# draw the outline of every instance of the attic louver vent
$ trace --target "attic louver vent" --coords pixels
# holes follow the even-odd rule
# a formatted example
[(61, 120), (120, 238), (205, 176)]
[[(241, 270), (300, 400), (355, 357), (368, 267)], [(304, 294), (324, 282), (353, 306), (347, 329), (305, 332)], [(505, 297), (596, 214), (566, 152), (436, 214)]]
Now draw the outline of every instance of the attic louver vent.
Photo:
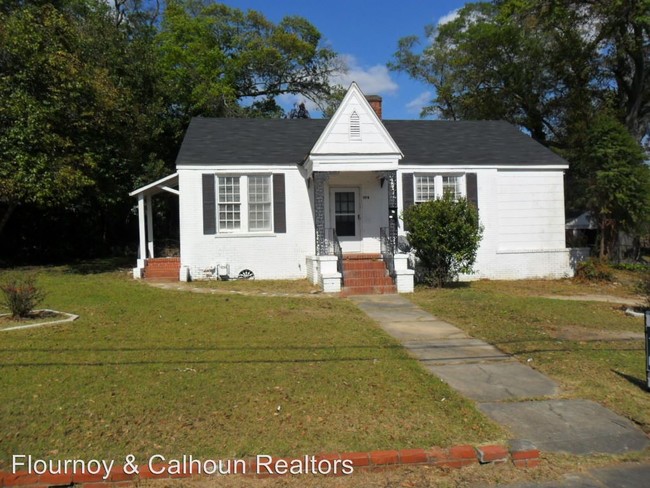
[(350, 125), (349, 129), (350, 133), (350, 141), (361, 141), (361, 135), (360, 122), (359, 115), (354, 111), (350, 117)]

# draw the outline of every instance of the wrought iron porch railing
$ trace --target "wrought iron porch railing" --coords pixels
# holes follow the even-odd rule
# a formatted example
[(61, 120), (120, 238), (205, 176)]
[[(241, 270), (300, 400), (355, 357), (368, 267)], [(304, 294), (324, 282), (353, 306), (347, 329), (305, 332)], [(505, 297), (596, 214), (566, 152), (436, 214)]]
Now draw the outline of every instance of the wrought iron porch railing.
[(380, 227), (380, 250), (383, 260), (385, 263), (391, 277), (395, 277), (394, 259), (395, 249), (396, 245), (390, 237), (389, 229), (386, 227)]
[(343, 284), (343, 258), (342, 249), (335, 228), (326, 228), (326, 237), (327, 251), (329, 255), (333, 255), (337, 257), (337, 271), (341, 274), (342, 278), (341, 279)]

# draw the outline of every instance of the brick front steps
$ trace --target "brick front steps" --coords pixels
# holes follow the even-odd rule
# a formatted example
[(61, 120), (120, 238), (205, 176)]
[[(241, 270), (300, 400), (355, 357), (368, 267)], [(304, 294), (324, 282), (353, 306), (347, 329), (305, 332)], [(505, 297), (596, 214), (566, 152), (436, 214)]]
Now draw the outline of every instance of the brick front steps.
[(172, 257), (170, 258), (151, 258), (146, 260), (143, 277), (146, 279), (150, 279), (158, 281), (179, 281), (180, 263), (180, 258), (176, 257)]
[(343, 287), (341, 291), (341, 296), (359, 295), (366, 294), (377, 294), (396, 293), (397, 290), (392, 278), (389, 276), (388, 271), (380, 254), (376, 254), (361, 253), (359, 254), (347, 254), (343, 256)]
[[(460, 445), (445, 449), (440, 448), (338, 453), (301, 456), (294, 458), (272, 458), (264, 455), (242, 460), (212, 460), (208, 462), (194, 459), (184, 462), (181, 457), (175, 463), (168, 459), (169, 464), (159, 463), (139, 466), (137, 475), (117, 461), (108, 475), (103, 471), (96, 474), (85, 473), (41, 474), (26, 471), (0, 472), (0, 488), (16, 486), (42, 488), (56, 486), (82, 486), (86, 488), (110, 488), (136, 486), (140, 480), (153, 479), (175, 479), (193, 477), (218, 476), (227, 474), (253, 476), (258, 478), (299, 474), (291, 470), (291, 466), (300, 466), (300, 474), (327, 475), (353, 475), (356, 470), (378, 470), (403, 466), (434, 466), (444, 468), (461, 468), (470, 465), (512, 462), (515, 466), (530, 468), (540, 465), (540, 451), (527, 441), (511, 441), (508, 447), (497, 445), (478, 446)], [(220, 474), (215, 466), (222, 462)]]

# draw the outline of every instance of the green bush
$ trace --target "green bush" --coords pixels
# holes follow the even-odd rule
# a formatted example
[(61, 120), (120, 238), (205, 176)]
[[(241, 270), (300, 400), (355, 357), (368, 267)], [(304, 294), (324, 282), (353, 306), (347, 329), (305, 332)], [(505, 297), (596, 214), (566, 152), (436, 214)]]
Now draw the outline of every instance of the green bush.
[(576, 278), (586, 281), (605, 281), (609, 282), (613, 280), (613, 274), (608, 264), (600, 259), (595, 258), (591, 258), (578, 264), (576, 271)]
[(21, 278), (14, 278), (5, 283), (0, 285), (0, 289), (3, 293), (4, 297), (4, 304), (10, 311), (13, 318), (23, 318), (28, 316), (36, 306), (42, 302), (45, 297), (45, 292), (36, 285), (36, 280), (34, 276), (28, 276)]
[(408, 240), (423, 268), (425, 281), (434, 286), (441, 286), (457, 278), (460, 273), (472, 273), (483, 229), (479, 222), (478, 209), (465, 199), (454, 200), (448, 195), (442, 199), (433, 200), (409, 207), (403, 214), (405, 225), (408, 230)]
[(634, 272), (645, 272), (650, 271), (650, 266), (640, 263), (620, 263), (613, 265), (615, 269)]

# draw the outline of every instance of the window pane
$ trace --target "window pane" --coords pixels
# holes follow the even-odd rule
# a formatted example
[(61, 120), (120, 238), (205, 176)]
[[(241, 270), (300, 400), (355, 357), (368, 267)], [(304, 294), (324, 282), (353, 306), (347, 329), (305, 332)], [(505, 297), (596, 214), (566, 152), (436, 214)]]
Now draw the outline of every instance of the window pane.
[(443, 195), (450, 195), (454, 200), (458, 200), (461, 196), (460, 189), (460, 177), (456, 176), (443, 176)]
[(240, 182), (239, 177), (219, 177), (218, 196), (219, 218), (219, 230), (239, 230), (241, 226), (240, 205)]
[(249, 231), (270, 231), (272, 226), (271, 217), (271, 191), (270, 176), (254, 176), (248, 177), (248, 196), (249, 208), (248, 213)]
[(435, 176), (416, 176), (416, 188), (415, 203), (423, 202), (435, 199)]
[(335, 218), (336, 228), (336, 232), (337, 236), (341, 237), (350, 236), (355, 236), (355, 214), (351, 215), (337, 215)]
[(355, 192), (341, 192), (337, 191), (334, 195), (335, 199), (335, 227), (337, 235), (341, 237), (350, 236), (355, 236), (356, 232), (355, 224), (356, 218)]

